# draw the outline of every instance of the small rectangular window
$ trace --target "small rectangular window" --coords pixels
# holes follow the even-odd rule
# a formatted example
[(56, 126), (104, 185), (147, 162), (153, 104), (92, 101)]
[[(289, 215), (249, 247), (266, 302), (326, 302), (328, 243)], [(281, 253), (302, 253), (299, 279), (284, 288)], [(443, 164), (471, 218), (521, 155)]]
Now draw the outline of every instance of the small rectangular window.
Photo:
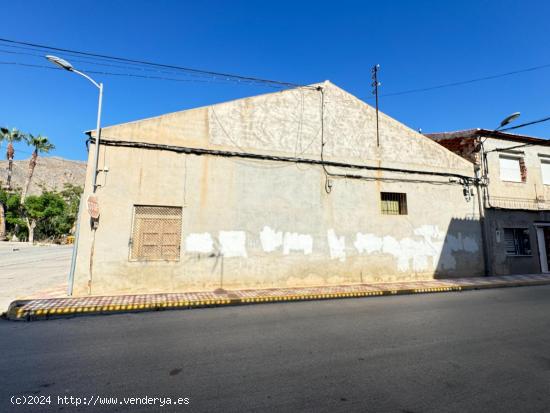
[(502, 181), (515, 182), (526, 182), (527, 171), (525, 165), (524, 159), (520, 157), (500, 155), (499, 159), (500, 173), (500, 177)]
[(180, 252), (182, 217), (182, 207), (150, 206), (134, 206), (134, 217), (131, 242), (131, 259), (143, 261), (154, 260), (163, 260), (174, 261), (179, 259)]
[(541, 170), (543, 182), (543, 184), (548, 185), (550, 185), (550, 160), (541, 160)]
[(532, 255), (531, 247), (530, 245), (529, 230), (526, 228), (504, 228), (504, 241), (505, 245), (506, 255), (518, 256), (525, 255)]
[(407, 202), (406, 193), (381, 192), (381, 213), (388, 215), (407, 215)]

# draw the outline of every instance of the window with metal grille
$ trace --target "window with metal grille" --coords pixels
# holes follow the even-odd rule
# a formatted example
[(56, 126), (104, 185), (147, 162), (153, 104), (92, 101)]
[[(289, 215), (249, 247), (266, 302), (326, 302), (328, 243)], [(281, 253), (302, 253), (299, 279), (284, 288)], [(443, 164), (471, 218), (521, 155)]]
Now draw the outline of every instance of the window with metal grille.
[(532, 255), (531, 247), (530, 245), (529, 230), (526, 228), (504, 228), (504, 241), (506, 253), (508, 255), (518, 256), (523, 255)]
[(178, 260), (180, 255), (180, 250), (182, 219), (182, 207), (150, 206), (134, 206), (134, 218), (131, 242), (131, 250), (130, 259), (143, 261), (152, 260)]
[(407, 202), (406, 193), (381, 192), (381, 213), (389, 215), (407, 215)]

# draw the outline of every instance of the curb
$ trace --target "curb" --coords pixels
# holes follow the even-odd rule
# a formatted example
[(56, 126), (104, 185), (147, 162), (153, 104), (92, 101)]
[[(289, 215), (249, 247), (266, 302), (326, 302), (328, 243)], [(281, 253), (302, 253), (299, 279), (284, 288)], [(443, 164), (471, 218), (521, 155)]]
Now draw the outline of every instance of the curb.
[(198, 308), (211, 308), (216, 307), (299, 301), (311, 301), (337, 299), (402, 295), (454, 292), (499, 288), (548, 285), (550, 280), (527, 281), (504, 282), (480, 285), (451, 286), (371, 291), (309, 294), (270, 296), (263, 296), (236, 298), (226, 298), (201, 300), (169, 301), (152, 303), (85, 306), (69, 306), (34, 310), (24, 309), (25, 304), (35, 301), (44, 301), (39, 299), (35, 300), (16, 300), (11, 303), (6, 313), (2, 317), (13, 321), (32, 321), (65, 318), (87, 315), (103, 315), (171, 310), (188, 310)]

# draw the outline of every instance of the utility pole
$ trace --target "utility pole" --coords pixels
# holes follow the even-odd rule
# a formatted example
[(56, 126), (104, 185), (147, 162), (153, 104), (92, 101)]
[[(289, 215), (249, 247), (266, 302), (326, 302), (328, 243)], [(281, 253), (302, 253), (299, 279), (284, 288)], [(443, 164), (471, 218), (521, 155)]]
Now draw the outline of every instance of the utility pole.
[(377, 148), (380, 144), (379, 135), (379, 110), (378, 91), (378, 87), (382, 84), (378, 80), (378, 72), (380, 68), (380, 64), (377, 64), (372, 67), (371, 72), (371, 77), (373, 81), (371, 85), (372, 85), (373, 89), (372, 93), (375, 95), (376, 105), (375, 103), (376, 109), (376, 132)]

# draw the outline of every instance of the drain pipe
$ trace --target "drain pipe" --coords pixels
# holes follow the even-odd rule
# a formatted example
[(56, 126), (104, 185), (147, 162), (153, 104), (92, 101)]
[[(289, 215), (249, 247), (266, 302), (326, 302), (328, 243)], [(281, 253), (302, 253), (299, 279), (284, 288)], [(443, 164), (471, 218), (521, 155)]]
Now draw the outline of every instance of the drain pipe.
[[(474, 170), (476, 177), (476, 189), (478, 201), (478, 205), (480, 218), (480, 223), (482, 240), (483, 248), (484, 274), (486, 277), (491, 275), (491, 265), (488, 252), (488, 241), (486, 224), (485, 215), (485, 200), (481, 198), (484, 197), (485, 193), (481, 187), (482, 185), (486, 185), (487, 181), (485, 173), (481, 171), (481, 166), (474, 164)], [(483, 151), (483, 147), (481, 144), (481, 158), (484, 154)]]

